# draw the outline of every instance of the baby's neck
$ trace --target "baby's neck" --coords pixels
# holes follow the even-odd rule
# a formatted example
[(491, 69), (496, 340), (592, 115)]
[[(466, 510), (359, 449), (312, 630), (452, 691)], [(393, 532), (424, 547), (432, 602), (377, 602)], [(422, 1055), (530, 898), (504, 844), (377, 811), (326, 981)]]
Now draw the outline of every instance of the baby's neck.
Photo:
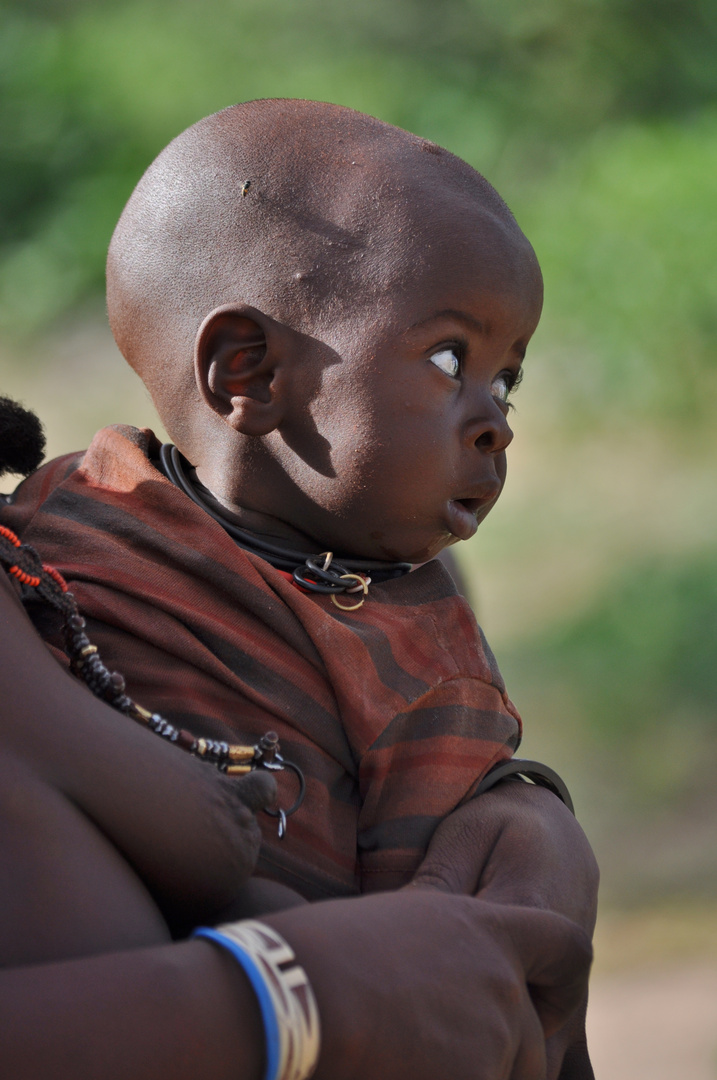
[[(297, 584), (309, 591), (332, 595), (334, 602), (336, 593), (355, 592), (358, 586), (365, 596), (370, 581), (384, 581), (401, 576), (411, 570), (411, 563), (357, 558), (323, 550), (321, 543), (282, 519), (264, 512), (251, 511), (225, 498), (221, 500), (202, 480), (193, 466), (185, 460), (175, 446), (164, 444), (160, 448), (157, 466), (166, 477), (221, 525), (240, 547), (260, 556), (277, 569), (290, 573)], [(364, 601), (360, 600), (355, 606), (343, 610), (354, 610)]]
[(267, 513), (242, 506), (222, 496), (203, 483), (197, 470), (191, 470), (190, 475), (193, 484), (199, 491), (205, 501), (230, 522), (259, 537), (284, 542), (289, 546), (307, 554), (311, 554), (323, 549), (321, 543), (288, 522)]

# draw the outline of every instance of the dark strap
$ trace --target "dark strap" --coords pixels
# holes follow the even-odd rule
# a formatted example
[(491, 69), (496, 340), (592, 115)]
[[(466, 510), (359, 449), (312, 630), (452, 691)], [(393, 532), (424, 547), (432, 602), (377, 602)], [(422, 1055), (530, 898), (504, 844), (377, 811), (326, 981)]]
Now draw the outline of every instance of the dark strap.
[(571, 812), (575, 813), (572, 799), (566, 785), (559, 775), (551, 768), (541, 763), (526, 759), (513, 758), (508, 761), (500, 763), (491, 769), (479, 784), (474, 794), (474, 798), (488, 791), (503, 779), (511, 776), (531, 781), (538, 786), (546, 788), (562, 800)]

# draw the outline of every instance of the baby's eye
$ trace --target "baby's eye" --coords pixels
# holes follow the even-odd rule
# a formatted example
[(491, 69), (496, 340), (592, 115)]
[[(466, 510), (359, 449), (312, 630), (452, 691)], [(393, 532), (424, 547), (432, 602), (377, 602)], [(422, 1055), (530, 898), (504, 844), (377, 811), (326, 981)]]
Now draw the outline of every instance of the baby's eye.
[(495, 378), (491, 385), (491, 390), (492, 396), (503, 403), (507, 403), (509, 394), (512, 387), (512, 381), (506, 373), (502, 373)]
[(491, 385), (491, 392), (494, 398), (504, 404), (509, 408), (513, 407), (510, 399), (522, 381), (524, 368), (520, 367), (517, 372), (505, 371), (496, 376)]
[(453, 349), (444, 349), (430, 357), (430, 361), (438, 368), (449, 376), (454, 378), (458, 376), (460, 369), (460, 360)]

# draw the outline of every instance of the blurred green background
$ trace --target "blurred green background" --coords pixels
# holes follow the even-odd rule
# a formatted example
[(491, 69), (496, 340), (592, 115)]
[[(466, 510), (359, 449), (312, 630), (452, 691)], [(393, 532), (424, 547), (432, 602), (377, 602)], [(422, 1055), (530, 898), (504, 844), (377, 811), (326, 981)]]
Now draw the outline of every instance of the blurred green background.
[(103, 320), (103, 259), (115, 220), (139, 175), (165, 143), (195, 119), (236, 101), (267, 96), (311, 97), (350, 105), (440, 142), (482, 170), (504, 195), (536, 249), (545, 273), (546, 306), (517, 402), (509, 484), (501, 505), (461, 556), (477, 609), (526, 722), (525, 755), (547, 759), (565, 774), (604, 868), (604, 895), (611, 904), (708, 903), (717, 890), (716, 788), (717, 754), (717, 548), (715, 399), (717, 390), (717, 3), (708, 0), (402, 0), (55, 0), (0, 3), (0, 355), (3, 389), (37, 409), (48, 427), (50, 454), (80, 448), (105, 421), (153, 422), (150, 403), (116, 352)]

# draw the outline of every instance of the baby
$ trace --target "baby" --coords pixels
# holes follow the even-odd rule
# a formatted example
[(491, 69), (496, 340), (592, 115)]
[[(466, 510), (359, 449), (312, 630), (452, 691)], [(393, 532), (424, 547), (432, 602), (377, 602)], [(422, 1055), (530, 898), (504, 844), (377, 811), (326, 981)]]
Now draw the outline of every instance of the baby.
[[(111, 242), (108, 263), (108, 314), (119, 349), (146, 384), (175, 446), (161, 447), (151, 432), (122, 427), (104, 429), (85, 453), (53, 461), (20, 486), (1, 519), (68, 579), (105, 663), (122, 671), (134, 700), (199, 736), (252, 743), (271, 727), (306, 777), (307, 796), (281, 841), (267, 816), (259, 873), (314, 899), (397, 887), (410, 881), (439, 822), (472, 794), (489, 769), (511, 756), (520, 739), (520, 720), (474, 617), (435, 557), (446, 546), (471, 538), (500, 495), (505, 479), (510, 403), (542, 307), (542, 281), (534, 252), (499, 195), (473, 168), (432, 143), (343, 107), (303, 101), (258, 101), (224, 110), (184, 131), (151, 165), (127, 204)], [(293, 777), (278, 777), (282, 806), (294, 802)]]

